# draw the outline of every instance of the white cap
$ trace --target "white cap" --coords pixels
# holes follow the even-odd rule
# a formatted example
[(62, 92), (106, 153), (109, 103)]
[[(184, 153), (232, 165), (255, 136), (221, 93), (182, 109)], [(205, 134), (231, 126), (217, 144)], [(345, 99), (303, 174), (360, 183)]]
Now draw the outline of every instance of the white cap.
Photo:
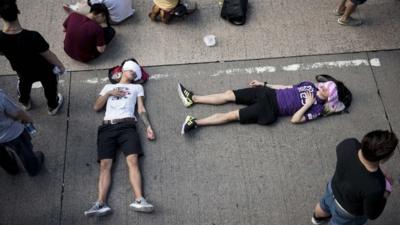
[(122, 70), (123, 72), (126, 71), (131, 71), (135, 72), (136, 76), (137, 77), (133, 80), (135, 81), (140, 80), (142, 76), (142, 74), (140, 66), (138, 64), (131, 60), (127, 61), (123, 64)]

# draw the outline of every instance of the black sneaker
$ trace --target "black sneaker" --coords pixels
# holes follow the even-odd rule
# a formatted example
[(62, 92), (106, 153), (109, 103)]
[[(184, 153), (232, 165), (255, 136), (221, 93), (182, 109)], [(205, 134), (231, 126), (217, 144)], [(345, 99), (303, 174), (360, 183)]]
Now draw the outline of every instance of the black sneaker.
[(196, 128), (197, 128), (197, 123), (195, 121), (196, 119), (195, 118), (191, 116), (187, 116), (182, 126), (181, 133), (182, 134), (188, 133), (190, 131)]
[(193, 92), (192, 92), (187, 89), (182, 85), (179, 82), (178, 87), (178, 92), (180, 99), (181, 97), (182, 103), (183, 103), (185, 107), (189, 107), (193, 105), (194, 103), (192, 99), (193, 95)]
[(315, 213), (314, 213), (311, 219), (311, 222), (315, 225), (321, 225), (326, 224), (330, 221), (331, 217), (332, 216), (326, 217), (317, 218), (315, 215)]
[(35, 155), (38, 160), (40, 166), (42, 166), (44, 161), (44, 157), (45, 159), (44, 154), (44, 153), (40, 151), (37, 151), (34, 153)]

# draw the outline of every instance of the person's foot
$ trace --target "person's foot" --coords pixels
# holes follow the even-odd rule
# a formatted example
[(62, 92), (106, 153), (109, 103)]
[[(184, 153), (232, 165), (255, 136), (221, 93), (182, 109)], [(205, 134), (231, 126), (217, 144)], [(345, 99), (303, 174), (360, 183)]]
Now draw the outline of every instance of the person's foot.
[(57, 99), (58, 104), (57, 107), (53, 108), (49, 108), (48, 110), (48, 114), (52, 116), (56, 115), (59, 110), (61, 107), (63, 103), (63, 96), (59, 93), (58, 92), (57, 97), (58, 101)]
[(89, 217), (92, 216), (104, 216), (112, 212), (111, 208), (105, 203), (101, 204), (100, 202), (95, 202), (93, 206), (88, 210), (84, 212), (84, 215)]
[(346, 21), (341, 20), (341, 16), (340, 19), (339, 17), (337, 21), (340, 25), (349, 26), (358, 26), (362, 24), (362, 21), (361, 20), (350, 17), (348, 17)]
[(188, 115), (185, 120), (182, 126), (181, 133), (182, 134), (188, 133), (190, 131), (195, 129), (196, 128), (197, 128), (196, 118), (192, 117), (193, 116)]
[(315, 225), (321, 225), (326, 224), (330, 221), (331, 217), (332, 216), (326, 217), (317, 218), (315, 215), (315, 213), (314, 213), (311, 219), (311, 222)]
[(193, 105), (194, 103), (192, 98), (194, 93), (185, 88), (182, 84), (178, 83), (178, 93), (181, 100), (185, 107), (189, 107)]
[(22, 108), (26, 111), (29, 111), (32, 107), (32, 101), (30, 100), (26, 103), (20, 103), (22, 104)]
[(337, 8), (336, 7), (333, 11), (333, 14), (336, 16), (342, 16), (344, 13), (344, 11), (342, 11)]
[(133, 203), (130, 204), (130, 207), (135, 211), (141, 212), (145, 212), (149, 213), (153, 211), (154, 210), (154, 206), (146, 201), (147, 200), (142, 197), (140, 199), (136, 199)]

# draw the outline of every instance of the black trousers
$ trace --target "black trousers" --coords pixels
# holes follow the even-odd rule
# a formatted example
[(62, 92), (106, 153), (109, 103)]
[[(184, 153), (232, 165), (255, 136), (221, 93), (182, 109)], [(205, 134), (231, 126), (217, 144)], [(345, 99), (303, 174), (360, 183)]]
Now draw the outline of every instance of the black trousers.
[(24, 130), (22, 134), (13, 140), (5, 143), (0, 143), (0, 164), (5, 170), (11, 174), (16, 174), (19, 170), (16, 162), (14, 158), (11, 154), (6, 148), (7, 147), (15, 151), (22, 163), (27, 172), (31, 176), (37, 175), (41, 167), (40, 163), (38, 159), (34, 153), (30, 135)]
[(116, 32), (115, 31), (111, 26), (107, 26), (109, 27), (104, 27), (103, 29), (104, 35), (104, 39), (107, 46), (111, 41), (115, 35)]
[(42, 84), (44, 91), (45, 96), (47, 100), (47, 104), (49, 108), (55, 108), (58, 104), (58, 100), (57, 96), (58, 92), (57, 88), (58, 82), (58, 77), (50, 70), (39, 74), (18, 74), (19, 78), (18, 84), (18, 88), (19, 102), (26, 104), (29, 102), (32, 85), (33, 83), (38, 81)]

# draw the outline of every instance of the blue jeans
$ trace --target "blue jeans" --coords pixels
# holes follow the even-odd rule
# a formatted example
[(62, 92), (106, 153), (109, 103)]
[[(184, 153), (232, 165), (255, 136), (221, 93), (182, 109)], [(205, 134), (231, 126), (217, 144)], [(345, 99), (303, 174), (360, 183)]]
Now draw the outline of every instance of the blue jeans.
[(352, 215), (341, 208), (335, 200), (331, 187), (331, 182), (328, 182), (326, 189), (326, 191), (324, 195), (320, 201), (320, 206), (325, 212), (330, 214), (332, 216), (329, 224), (332, 225), (362, 225), (366, 223), (367, 221), (367, 217), (365, 216), (356, 216)]

